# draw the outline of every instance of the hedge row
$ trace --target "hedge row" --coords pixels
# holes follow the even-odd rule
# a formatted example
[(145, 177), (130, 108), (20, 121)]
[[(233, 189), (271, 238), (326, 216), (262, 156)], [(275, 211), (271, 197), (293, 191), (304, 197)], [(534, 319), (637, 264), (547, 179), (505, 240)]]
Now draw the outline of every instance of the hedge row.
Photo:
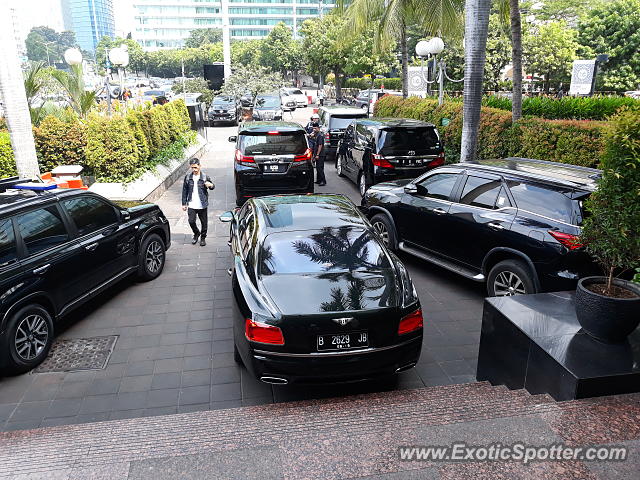
[[(379, 89), (383, 84), (386, 90), (402, 90), (402, 78), (383, 78), (381, 79), (374, 79), (373, 84), (373, 88)], [(371, 87), (371, 78), (350, 78), (345, 81), (344, 88), (356, 88), (362, 90), (367, 89)]]
[(4, 178), (16, 175), (16, 167), (15, 160), (11, 145), (9, 133), (6, 131), (0, 131), (0, 178)]
[[(512, 156), (541, 159), (597, 168), (605, 150), (604, 130), (607, 123), (597, 121), (549, 120), (538, 118), (526, 118), (512, 125), (511, 112), (482, 106), (478, 146), (478, 158), (501, 158)], [(406, 99), (395, 96), (388, 96), (380, 99), (375, 106), (375, 116), (412, 118), (434, 123), (438, 128), (444, 140), (447, 163), (458, 162), (460, 155), (462, 124), (462, 102), (447, 102), (439, 107), (436, 100), (413, 97)], [(444, 127), (442, 119), (448, 119), (448, 124)]]
[[(523, 97), (523, 115), (551, 119), (580, 119), (603, 120), (614, 114), (623, 106), (640, 106), (640, 101), (629, 97), (596, 96), (592, 97), (572, 97), (566, 96), (560, 99), (548, 97)], [(483, 98), (483, 105), (501, 109), (511, 111), (511, 100), (505, 97), (495, 96), (488, 96)]]

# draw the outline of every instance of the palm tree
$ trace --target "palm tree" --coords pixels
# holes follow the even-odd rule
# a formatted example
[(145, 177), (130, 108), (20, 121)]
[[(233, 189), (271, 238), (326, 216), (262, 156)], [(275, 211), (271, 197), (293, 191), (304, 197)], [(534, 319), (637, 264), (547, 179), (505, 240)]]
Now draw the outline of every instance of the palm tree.
[(67, 101), (72, 108), (80, 117), (84, 119), (92, 108), (96, 105), (96, 99), (97, 95), (95, 91), (86, 91), (83, 76), (82, 65), (70, 65), (70, 73), (60, 70), (55, 70), (51, 72), (51, 76), (60, 84), (65, 91), (68, 97)]
[(377, 34), (375, 44), (377, 49), (383, 49), (396, 42), (400, 45), (402, 69), (402, 88), (404, 97), (408, 97), (408, 64), (409, 60), (407, 28), (414, 25), (418, 26), (427, 35), (443, 35), (452, 34), (460, 30), (461, 26), (463, 0), (354, 0), (349, 4), (348, 0), (337, 0), (338, 8), (344, 8), (348, 3), (349, 5), (345, 12), (351, 32), (356, 35), (366, 29), (370, 29), (372, 25), (378, 25)]
[(39, 174), (39, 170), (33, 136), (30, 116), (24, 86), (24, 81), (18, 60), (14, 31), (11, 16), (7, 2), (0, 2), (0, 51), (0, 97), (4, 104), (5, 115), (10, 136), (18, 173), (21, 177), (32, 178)]
[(488, 30), (491, 0), (466, 0), (465, 5), (465, 63), (464, 86), (463, 121), (461, 149), (461, 156), (460, 161), (474, 161), (477, 147), (482, 95), (482, 83), (486, 56), (485, 52)]
[(40, 106), (36, 107), (34, 105), (34, 101), (35, 101), (45, 85), (45, 77), (43, 71), (46, 65), (44, 62), (36, 62), (24, 73), (24, 85), (31, 121), (34, 126), (38, 126), (46, 111), (44, 107), (44, 101)]
[(503, 24), (509, 26), (511, 33), (512, 57), (512, 76), (513, 80), (512, 93), (512, 120), (514, 123), (522, 117), (522, 39), (522, 32), (520, 6), (519, 0), (500, 0), (499, 5), (500, 16)]

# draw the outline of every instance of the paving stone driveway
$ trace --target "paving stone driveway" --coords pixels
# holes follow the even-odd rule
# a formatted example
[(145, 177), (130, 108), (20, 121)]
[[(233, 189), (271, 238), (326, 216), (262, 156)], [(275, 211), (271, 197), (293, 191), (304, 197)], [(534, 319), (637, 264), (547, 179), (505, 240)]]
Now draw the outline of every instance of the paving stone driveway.
[[(425, 314), (425, 333), (422, 357), (416, 369), (400, 374), (397, 385), (371, 384), (343, 387), (271, 387), (250, 377), (234, 363), (231, 323), (232, 292), (227, 270), (231, 264), (227, 243), (228, 226), (218, 222), (216, 216), (234, 205), (232, 165), (233, 147), (225, 138), (234, 133), (233, 126), (208, 129), (210, 144), (208, 153), (203, 156), (203, 166), (217, 184), (209, 214), (209, 234), (207, 247), (190, 245), (190, 230), (180, 206), (181, 181), (173, 185), (158, 202), (171, 222), (172, 240), (164, 273), (150, 283), (123, 282), (65, 321), (59, 331), (60, 338), (83, 338), (108, 335), (120, 336), (105, 370), (63, 373), (27, 374), (0, 380), (0, 429), (10, 430), (224, 408), (399, 388), (412, 388), (474, 381), (481, 320), (482, 287), (419, 260), (402, 256), (416, 284)], [(357, 202), (357, 188), (346, 180), (336, 176), (333, 166), (326, 165), (328, 184), (318, 191), (345, 193)], [(296, 121), (305, 122), (311, 109), (296, 110)]]

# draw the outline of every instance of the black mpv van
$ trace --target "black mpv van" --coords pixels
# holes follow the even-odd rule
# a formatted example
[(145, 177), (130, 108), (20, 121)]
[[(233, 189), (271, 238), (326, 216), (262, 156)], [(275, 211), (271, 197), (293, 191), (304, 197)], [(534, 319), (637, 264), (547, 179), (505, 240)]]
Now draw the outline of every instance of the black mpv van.
[(368, 188), (372, 185), (385, 181), (418, 177), (428, 170), (444, 164), (444, 149), (437, 130), (433, 124), (411, 119), (370, 118), (372, 119), (356, 119), (346, 130), (342, 141), (345, 142), (344, 155), (339, 154), (336, 165), (338, 175), (348, 177), (358, 185), (361, 195), (364, 196)]
[(325, 138), (325, 146), (328, 162), (337, 161), (337, 151), (340, 140), (343, 138), (345, 131), (354, 120), (368, 117), (367, 113), (360, 108), (349, 106), (323, 106), (318, 109), (320, 129)]
[[(7, 374), (23, 373), (35, 367), (45, 359), (52, 345), (56, 324), (60, 319), (115, 283), (132, 274), (143, 280), (152, 280), (162, 273), (165, 261), (165, 251), (170, 247), (170, 230), (168, 222), (160, 208), (153, 204), (143, 204), (125, 209), (92, 192), (73, 189), (43, 191), (19, 190), (11, 188), (20, 181), (15, 178), (0, 181), (0, 289), (3, 293), (0, 297), (0, 369)], [(47, 188), (42, 184), (33, 188)]]
[(248, 122), (241, 125), (237, 136), (230, 136), (228, 141), (236, 143), (234, 173), (237, 205), (242, 205), (248, 198), (261, 195), (291, 193), (314, 193), (314, 177), (311, 151), (309, 147), (305, 130), (300, 124), (288, 122)]

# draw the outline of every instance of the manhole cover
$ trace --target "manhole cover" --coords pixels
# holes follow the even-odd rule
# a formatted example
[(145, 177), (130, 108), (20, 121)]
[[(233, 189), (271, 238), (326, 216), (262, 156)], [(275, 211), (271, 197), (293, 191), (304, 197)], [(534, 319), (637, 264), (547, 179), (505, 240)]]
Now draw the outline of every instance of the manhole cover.
[(48, 356), (42, 364), (32, 371), (35, 373), (43, 373), (67, 371), (98, 369), (103, 369), (106, 365), (115, 345), (118, 336), (105, 336), (103, 337), (97, 337), (81, 339), (77, 339), (59, 340), (54, 343)]

